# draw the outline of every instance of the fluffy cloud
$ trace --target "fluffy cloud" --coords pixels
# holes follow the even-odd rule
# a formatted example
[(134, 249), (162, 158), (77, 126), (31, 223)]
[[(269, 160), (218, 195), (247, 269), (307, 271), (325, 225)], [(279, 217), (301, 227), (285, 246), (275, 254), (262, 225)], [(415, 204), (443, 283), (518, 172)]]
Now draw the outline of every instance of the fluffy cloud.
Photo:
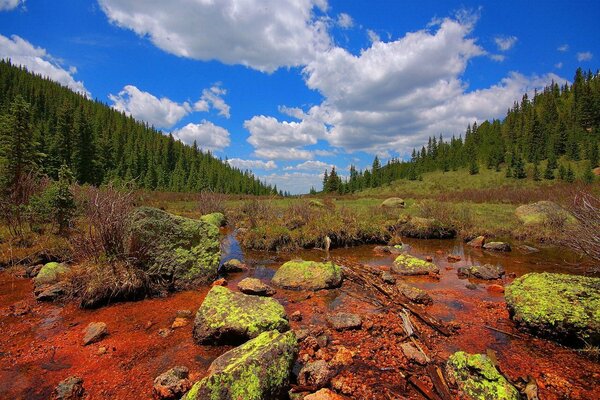
[(0, 11), (5, 11), (12, 10), (19, 6), (20, 4), (24, 4), (26, 0), (0, 0)]
[(370, 29), (367, 30), (367, 35), (369, 39), (372, 43), (380, 42), (380, 36), (374, 31)]
[(498, 36), (494, 38), (495, 42), (499, 51), (507, 51), (511, 49), (516, 43), (517, 41), (517, 37), (513, 36)]
[(252, 170), (256, 169), (269, 170), (277, 169), (278, 167), (276, 163), (272, 160), (267, 161), (259, 160), (248, 160), (236, 158), (226, 160), (231, 165), (238, 168), (243, 170), (247, 169)]
[(132, 85), (127, 85), (116, 95), (110, 93), (109, 98), (113, 103), (112, 107), (134, 117), (139, 120), (145, 121), (158, 128), (170, 128), (193, 110), (190, 104), (186, 102), (180, 104), (165, 97), (160, 98), (160, 99), (148, 92), (142, 91)]
[(315, 16), (315, 12), (323, 12), (328, 8), (327, 0), (222, 0), (218, 1), (160, 0), (99, 0), (102, 9), (111, 21), (118, 26), (130, 29), (141, 36), (147, 36), (158, 47), (165, 51), (179, 56), (202, 60), (215, 59), (227, 64), (242, 64), (261, 71), (272, 72), (282, 66), (295, 66), (304, 65), (314, 58), (316, 54), (330, 47), (331, 41), (327, 29), (327, 19)]
[(346, 13), (340, 13), (337, 18), (337, 23), (341, 28), (348, 29), (354, 26), (354, 22), (351, 16)]
[(330, 169), (335, 166), (321, 161), (315, 160), (310, 160), (293, 166), (289, 166), (284, 169), (287, 170), (302, 170), (323, 171), (327, 169), (331, 170)]
[(585, 61), (589, 61), (593, 58), (593, 54), (591, 52), (587, 51), (585, 52), (581, 52), (577, 53), (577, 60), (580, 62)]
[(58, 60), (53, 57), (43, 48), (36, 47), (26, 40), (16, 35), (12, 35), (10, 38), (0, 35), (0, 59), (9, 59), (12, 64), (24, 66), (30, 71), (39, 74), (68, 87), (73, 90), (89, 97), (89, 93), (86, 89), (82, 81), (76, 81), (73, 76), (76, 72), (76, 68), (72, 67), (65, 69)]
[(230, 145), (230, 135), (227, 129), (216, 125), (209, 121), (203, 120), (198, 124), (190, 123), (179, 129), (173, 131), (172, 133), (175, 138), (187, 144), (191, 145), (195, 141), (200, 148), (213, 151), (221, 150)]
[(199, 101), (194, 104), (194, 110), (199, 111), (208, 111), (211, 107), (219, 111), (219, 115), (223, 116), (226, 118), (230, 118), (230, 107), (225, 101), (222, 96), (226, 95), (227, 91), (217, 84), (208, 89), (204, 89), (201, 97)]
[(560, 46), (556, 49), (561, 52), (565, 52), (569, 50), (569, 46), (568, 44), (564, 44)]
[(319, 190), (321, 189), (323, 176), (322, 173), (317, 174), (313, 173), (299, 172), (287, 172), (285, 173), (276, 173), (260, 176), (258, 178), (272, 185), (277, 185), (278, 190), (286, 191), (294, 194), (309, 193), (311, 186)]

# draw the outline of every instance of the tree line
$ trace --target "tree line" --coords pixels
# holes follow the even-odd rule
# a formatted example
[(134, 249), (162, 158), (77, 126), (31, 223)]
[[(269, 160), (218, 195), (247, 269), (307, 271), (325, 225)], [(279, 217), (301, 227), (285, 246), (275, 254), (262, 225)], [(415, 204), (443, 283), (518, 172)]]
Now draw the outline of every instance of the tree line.
[(14, 180), (15, 176), (33, 169), (38, 174), (58, 180), (60, 168), (65, 166), (73, 173), (75, 181), (81, 184), (99, 185), (110, 182), (133, 182), (138, 187), (153, 190), (185, 192), (211, 191), (224, 193), (264, 195), (276, 193), (277, 189), (260, 181), (249, 171), (236, 168), (216, 157), (209, 151), (201, 151), (202, 143), (194, 143), (191, 147), (175, 139), (172, 134), (165, 135), (153, 127), (115, 110), (97, 100), (91, 100), (44, 77), (30, 73), (26, 69), (12, 65), (9, 61), (0, 60), (0, 171), (7, 181)]
[[(351, 193), (388, 184), (398, 179), (421, 180), (423, 173), (439, 170), (444, 172), (467, 168), (472, 175), (479, 173), (479, 168), (483, 167), (499, 171), (504, 170), (507, 178), (522, 179), (528, 177), (525, 166), (527, 162), (533, 165), (530, 177), (536, 180), (557, 178), (573, 182), (576, 178), (570, 162), (586, 160), (584, 173), (580, 178), (589, 182), (593, 181), (592, 168), (599, 167), (600, 123), (600, 73), (584, 72), (580, 67), (576, 72), (572, 84), (561, 85), (554, 81), (540, 92), (536, 91), (532, 99), (526, 94), (508, 110), (505, 119), (471, 123), (467, 128), (465, 134), (445, 139), (442, 134), (429, 138), (428, 142), (419, 149), (413, 149), (410, 161), (392, 157), (384, 166), (375, 156), (371, 169), (359, 170), (351, 166), (348, 179), (342, 180), (334, 169), (324, 172), (323, 192)], [(542, 160), (545, 166), (542, 170)]]

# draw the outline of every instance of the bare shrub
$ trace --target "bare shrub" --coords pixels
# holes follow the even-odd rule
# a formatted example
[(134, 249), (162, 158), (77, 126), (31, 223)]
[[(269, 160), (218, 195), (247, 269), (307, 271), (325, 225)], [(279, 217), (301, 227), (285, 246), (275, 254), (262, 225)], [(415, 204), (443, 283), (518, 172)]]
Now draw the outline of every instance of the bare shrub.
[(31, 171), (27, 173), (20, 174), (17, 181), (12, 183), (10, 189), (3, 193), (2, 198), (0, 198), (0, 209), (1, 217), (4, 221), (8, 229), (9, 233), (13, 236), (23, 236), (25, 225), (27, 221), (27, 206), (32, 196), (42, 191), (44, 188), (41, 184), (42, 181), (39, 179), (37, 173)]
[(549, 230), (556, 232), (560, 232), (565, 229), (568, 218), (565, 212), (560, 210), (556, 210), (552, 209), (547, 212), (545, 218), (543, 222), (543, 226)]
[(216, 212), (224, 213), (226, 196), (224, 194), (210, 191), (203, 191), (197, 194), (197, 204), (198, 210), (202, 216), (204, 215)]
[(600, 198), (590, 193), (579, 191), (573, 198), (572, 202), (568, 208), (570, 212), (577, 221), (569, 230), (564, 243), (569, 247), (579, 252), (587, 255), (597, 262), (600, 262)]

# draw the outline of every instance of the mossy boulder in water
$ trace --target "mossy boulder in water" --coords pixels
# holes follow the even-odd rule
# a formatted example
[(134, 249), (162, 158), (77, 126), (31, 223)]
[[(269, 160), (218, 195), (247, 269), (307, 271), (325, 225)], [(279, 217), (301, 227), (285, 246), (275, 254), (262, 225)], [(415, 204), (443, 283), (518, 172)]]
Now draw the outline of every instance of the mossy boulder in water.
[(575, 345), (580, 345), (586, 342), (592, 345), (600, 345), (600, 278), (550, 273), (529, 273), (517, 279), (505, 289), (505, 297), (511, 315), (520, 327), (540, 336), (549, 337), (566, 344)]
[(508, 382), (507, 379), (500, 374), (492, 362), (486, 355), (478, 354), (473, 355), (460, 351), (453, 354), (448, 360), (446, 367), (446, 371), (450, 383), (457, 385), (461, 393), (460, 399), (481, 400), (519, 400), (519, 394), (517, 389)]
[(141, 207), (134, 211), (130, 219), (129, 228), (131, 251), (138, 254), (144, 267), (149, 274), (179, 280), (191, 280), (200, 279), (207, 282), (216, 276), (220, 258), (219, 230), (216, 226), (208, 222), (177, 216), (155, 208)]
[(226, 225), (226, 219), (224, 215), (223, 214), (219, 212), (214, 212), (216, 213), (212, 213), (201, 216), (200, 219), (201, 220), (217, 227), (218, 228)]
[(392, 272), (401, 275), (426, 275), (431, 273), (435, 274), (439, 273), (439, 267), (433, 263), (425, 261), (407, 254), (400, 254), (395, 260), (391, 268)]
[(453, 227), (443, 223), (438, 220), (431, 218), (413, 217), (406, 219), (399, 219), (397, 228), (400, 234), (407, 237), (430, 239), (439, 238), (437, 239), (454, 238), (456, 235), (456, 231)]
[(257, 336), (265, 331), (274, 330), (282, 332), (289, 330), (289, 325), (285, 311), (282, 305), (275, 299), (249, 295), (234, 292), (222, 286), (216, 286), (211, 289), (197, 312), (194, 323), (193, 336), (196, 342), (200, 344), (237, 344)]
[(65, 264), (54, 262), (49, 262), (42, 267), (34, 279), (35, 286), (47, 285), (57, 283), (61, 278), (65, 274), (70, 270)]
[(559, 218), (567, 220), (570, 216), (569, 213), (557, 204), (551, 201), (540, 201), (535, 203), (520, 206), (514, 211), (517, 218), (526, 225), (530, 225), (543, 224), (549, 221), (550, 218)]
[(213, 361), (208, 371), (209, 375), (195, 384), (183, 399), (188, 400), (268, 400), (278, 398), (283, 395), (288, 387), (291, 372), (298, 350), (297, 340), (293, 332), (280, 333), (276, 331), (267, 331), (238, 347), (225, 353)]
[(342, 280), (342, 272), (341, 267), (332, 263), (323, 263), (311, 261), (295, 260), (284, 263), (277, 271), (272, 280), (275, 285), (288, 289), (303, 290), (315, 290), (332, 288), (340, 285)]

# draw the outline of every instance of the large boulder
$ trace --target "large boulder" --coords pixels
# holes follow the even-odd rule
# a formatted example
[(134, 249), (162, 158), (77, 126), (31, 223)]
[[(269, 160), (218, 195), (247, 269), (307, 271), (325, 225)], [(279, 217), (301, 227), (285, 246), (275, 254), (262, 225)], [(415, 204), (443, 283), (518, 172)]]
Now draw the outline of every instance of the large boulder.
[(289, 325), (285, 311), (282, 305), (275, 299), (249, 295), (233, 292), (225, 287), (219, 286), (214, 286), (207, 295), (197, 313), (194, 321), (193, 336), (197, 344), (238, 344), (255, 337), (265, 331), (276, 330), (282, 332), (289, 330)]
[(381, 203), (381, 207), (386, 208), (404, 208), (405, 206), (405, 201), (402, 199), (397, 197), (393, 197), (385, 200)]
[(516, 388), (509, 383), (505, 377), (500, 374), (492, 362), (486, 355), (478, 354), (470, 354), (460, 351), (453, 354), (447, 361), (446, 368), (448, 379), (451, 384), (456, 385), (461, 393), (459, 398), (473, 400), (519, 400), (519, 393)]
[(271, 281), (276, 285), (286, 289), (303, 290), (315, 290), (332, 288), (340, 285), (342, 280), (342, 272), (341, 267), (332, 263), (323, 263), (311, 261), (293, 260), (285, 263), (278, 269)]
[(218, 228), (222, 227), (226, 225), (226, 218), (222, 213), (218, 212), (214, 212), (214, 213), (207, 214), (200, 217), (200, 221), (201, 220), (217, 227)]
[(134, 211), (130, 219), (129, 228), (129, 234), (131, 245), (131, 250), (139, 255), (146, 270), (150, 273), (177, 280), (193, 280), (198, 279), (208, 282), (216, 276), (220, 258), (219, 230), (215, 225), (201, 220), (195, 220), (170, 214), (159, 209), (147, 207), (140, 207)]
[(585, 342), (596, 346), (600, 344), (600, 278), (550, 273), (530, 273), (519, 278), (505, 288), (505, 297), (510, 314), (520, 327), (533, 333), (545, 337), (549, 337), (566, 344), (575, 345), (581, 345)]
[(520, 221), (526, 225), (531, 225), (542, 224), (548, 221), (549, 218), (555, 217), (567, 219), (569, 218), (569, 213), (557, 204), (551, 201), (541, 201), (531, 204), (519, 206), (515, 211), (515, 215)]
[(53, 262), (49, 262), (42, 267), (39, 271), (34, 279), (34, 284), (37, 288), (43, 285), (48, 285), (57, 283), (69, 270), (67, 266), (61, 263)]
[(208, 399), (231, 400), (266, 400), (275, 399), (284, 394), (288, 386), (291, 372), (298, 350), (297, 340), (293, 332), (280, 333), (276, 331), (269, 331), (264, 333), (236, 348), (225, 353), (213, 361), (208, 371), (209, 375), (195, 384), (183, 399), (188, 400), (203, 400)]
[(407, 254), (400, 254), (395, 260), (391, 268), (392, 272), (401, 275), (427, 275), (431, 273), (435, 274), (439, 273), (439, 267), (433, 263), (426, 261), (420, 259)]
[(486, 265), (462, 267), (458, 269), (458, 273), (459, 277), (472, 277), (484, 280), (492, 280), (499, 279), (506, 273), (503, 267), (499, 265), (485, 264)]
[(398, 230), (401, 235), (408, 237), (429, 239), (440, 238), (438, 239), (453, 238), (456, 236), (456, 229), (437, 220), (432, 218), (413, 217), (408, 219), (401, 219), (398, 223)]

